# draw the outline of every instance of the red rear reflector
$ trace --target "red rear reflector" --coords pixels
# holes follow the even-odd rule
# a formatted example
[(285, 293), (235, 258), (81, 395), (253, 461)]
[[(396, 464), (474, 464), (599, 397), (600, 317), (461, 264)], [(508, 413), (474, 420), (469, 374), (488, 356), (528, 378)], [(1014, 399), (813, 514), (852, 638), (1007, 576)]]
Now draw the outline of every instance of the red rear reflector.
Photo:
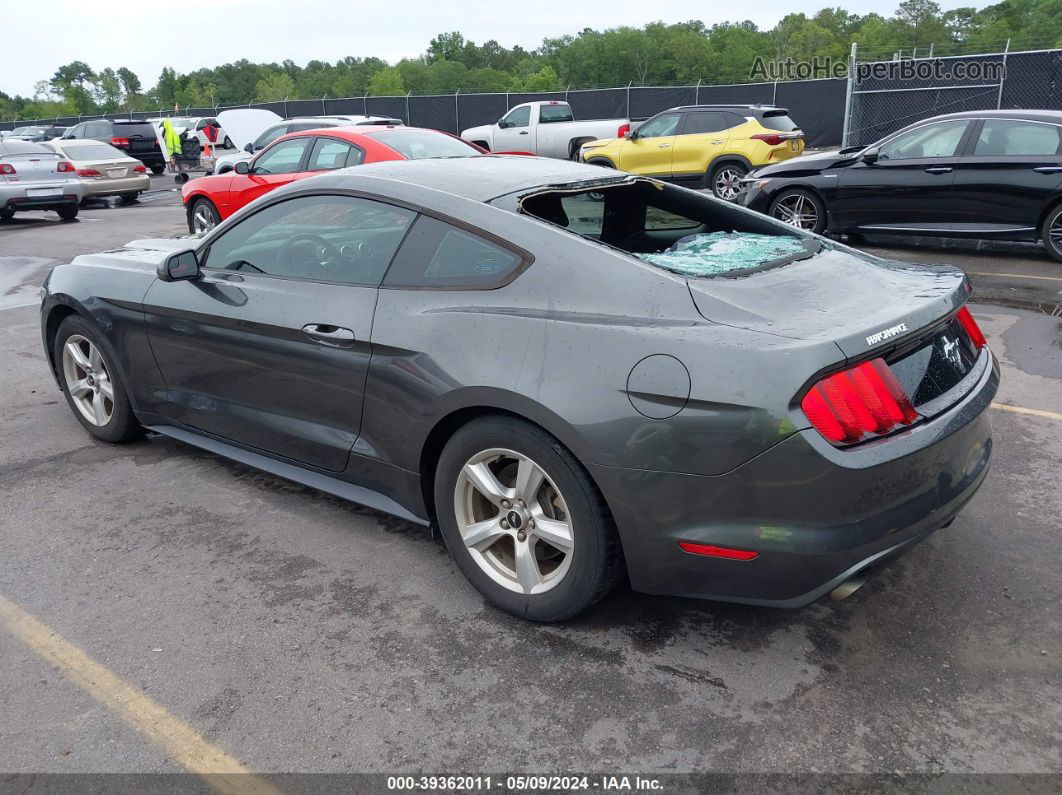
[(706, 556), (738, 560), (750, 560), (758, 557), (758, 552), (748, 550), (744, 550), (715, 546), (683, 541), (679, 541), (680, 548), (689, 553)]
[(0, 163), (0, 174), (8, 175), (17, 173), (15, 168), (11, 164), (5, 163)]
[(115, 146), (128, 146), (129, 142), (128, 138), (122, 137), (112, 137), (111, 144)]
[(630, 131), (631, 127), (629, 122), (619, 126), (617, 133), (617, 137), (622, 138)]
[(147, 168), (143, 165), (141, 164), (134, 167), (133, 171), (137, 173), (141, 173), (146, 172)]
[(101, 177), (102, 175), (98, 170), (94, 169), (78, 169), (77, 173), (79, 177)]
[(761, 133), (752, 135), (749, 137), (754, 140), (762, 140), (770, 146), (778, 146), (788, 139), (778, 134)]
[(882, 358), (877, 358), (822, 379), (802, 398), (801, 407), (810, 422), (823, 437), (835, 444), (849, 444), (862, 440), (867, 434), (878, 435), (890, 432), (900, 426), (909, 424), (919, 418), (917, 413), (896, 377)]
[(956, 317), (960, 324), (968, 335), (975, 348), (979, 350), (986, 345), (986, 340), (983, 334), (968, 308), (964, 306), (958, 313)]

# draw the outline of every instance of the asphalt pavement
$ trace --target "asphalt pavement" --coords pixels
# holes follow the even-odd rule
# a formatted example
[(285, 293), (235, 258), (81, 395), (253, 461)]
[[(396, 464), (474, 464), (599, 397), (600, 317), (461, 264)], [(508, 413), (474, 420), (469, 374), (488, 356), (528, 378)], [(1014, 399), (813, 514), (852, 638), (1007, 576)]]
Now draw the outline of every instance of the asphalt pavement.
[(1062, 268), (1036, 249), (869, 242), (881, 256), (959, 264), (972, 274), (979, 301), (975, 313), (1003, 366), (1003, 384), (992, 413), (995, 461), (985, 485), (954, 523), (872, 578), (851, 598), (788, 611), (638, 595), (623, 589), (567, 625), (541, 626), (521, 622), (486, 605), (425, 530), (157, 436), (121, 447), (95, 442), (78, 426), (51, 377), (40, 344), (35, 292), (51, 263), (134, 239), (186, 233), (179, 198), (162, 180), (137, 206), (88, 208), (70, 225), (45, 216), (0, 227), (0, 718), (0, 773), (175, 773), (206, 754), (256, 772), (497, 773), (643, 772), (920, 773), (1053, 773), (1057, 784), (1062, 766), (1062, 319), (1058, 317)]

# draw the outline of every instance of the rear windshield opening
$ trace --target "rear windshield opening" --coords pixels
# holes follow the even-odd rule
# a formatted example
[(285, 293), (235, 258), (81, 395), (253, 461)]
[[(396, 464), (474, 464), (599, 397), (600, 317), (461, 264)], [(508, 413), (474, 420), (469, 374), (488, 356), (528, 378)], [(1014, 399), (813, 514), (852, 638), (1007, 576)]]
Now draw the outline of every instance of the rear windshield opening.
[(799, 129), (798, 125), (791, 119), (785, 111), (766, 111), (761, 115), (760, 120), (761, 124), (766, 128), (783, 132), (791, 132)]
[(644, 180), (589, 191), (548, 191), (526, 197), (521, 203), (522, 211), (575, 233), (616, 248), (663, 269), (685, 276), (700, 277), (741, 275), (811, 257), (821, 249), (820, 241), (794, 230), (790, 232), (768, 219), (689, 191)]

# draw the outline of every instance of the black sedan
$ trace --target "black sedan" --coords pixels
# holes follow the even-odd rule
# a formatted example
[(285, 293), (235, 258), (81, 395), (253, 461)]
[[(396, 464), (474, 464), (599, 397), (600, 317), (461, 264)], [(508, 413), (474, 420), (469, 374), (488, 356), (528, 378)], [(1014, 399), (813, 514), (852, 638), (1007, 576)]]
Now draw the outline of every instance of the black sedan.
[(1051, 256), (1062, 261), (1062, 111), (1002, 110), (949, 114), (917, 122), (870, 146), (812, 154), (756, 170), (746, 181), (747, 188), (738, 200), (748, 207), (809, 231), (840, 234), (887, 233), (1028, 241), (1041, 240)]
[(426, 526), (435, 522), (461, 571), (493, 604), (531, 620), (563, 620), (596, 601), (626, 574), (635, 590), (785, 606), (801, 606), (831, 591), (847, 594), (866, 570), (904, 551), (953, 519), (985, 478), (992, 446), (986, 410), (998, 385), (998, 368), (966, 306), (970, 286), (961, 271), (885, 262), (696, 192), (591, 166), (524, 156), (372, 164), (291, 183), (240, 210), (191, 248), (187, 240), (147, 240), (57, 266), (45, 282), (41, 322), (46, 354), (75, 419), (98, 439), (121, 443), (151, 430)]

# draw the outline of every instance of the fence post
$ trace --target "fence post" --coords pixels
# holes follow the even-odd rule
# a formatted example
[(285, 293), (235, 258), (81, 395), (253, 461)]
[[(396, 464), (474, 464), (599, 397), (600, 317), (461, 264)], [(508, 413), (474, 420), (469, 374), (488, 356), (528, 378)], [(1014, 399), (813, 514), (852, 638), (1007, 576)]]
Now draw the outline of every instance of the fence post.
[(1001, 75), (997, 99), (997, 110), (1001, 108), (1002, 97), (1006, 75), (1006, 67), (1011, 39), (1007, 39), (1003, 56), (1003, 74)]
[(626, 116), (629, 121), (630, 118), (630, 95), (631, 81), (629, 81), (626, 90)]
[(929, 53), (928, 57), (931, 59), (933, 57), (934, 47), (934, 43), (931, 43), (929, 49)]
[(506, 112), (508, 112), (510, 106), (509, 101), (509, 92), (507, 89), (506, 94)]
[(288, 107), (288, 96), (285, 96), (285, 99), (283, 100), (284, 106), (284, 118), (289, 118)]
[(773, 84), (772, 105), (777, 105), (777, 90), (778, 82), (776, 79)]
[(699, 88), (701, 84), (701, 79), (698, 79), (695, 89), (695, 105), (699, 105)]
[(460, 135), (461, 129), (459, 117), (459, 98), (460, 88), (459, 86), (455, 92), (455, 120), (456, 134)]
[(857, 52), (857, 45), (854, 41), (851, 45), (849, 60), (844, 112), (843, 119), (841, 148), (845, 148), (849, 146), (850, 129), (851, 124), (852, 108), (854, 100), (854, 86)]
[(368, 92), (367, 90), (363, 96), (363, 115), (368, 116), (367, 107), (367, 98)]
[(412, 126), (409, 101), (411, 90), (407, 92), (405, 99), (405, 108), (406, 124)]

